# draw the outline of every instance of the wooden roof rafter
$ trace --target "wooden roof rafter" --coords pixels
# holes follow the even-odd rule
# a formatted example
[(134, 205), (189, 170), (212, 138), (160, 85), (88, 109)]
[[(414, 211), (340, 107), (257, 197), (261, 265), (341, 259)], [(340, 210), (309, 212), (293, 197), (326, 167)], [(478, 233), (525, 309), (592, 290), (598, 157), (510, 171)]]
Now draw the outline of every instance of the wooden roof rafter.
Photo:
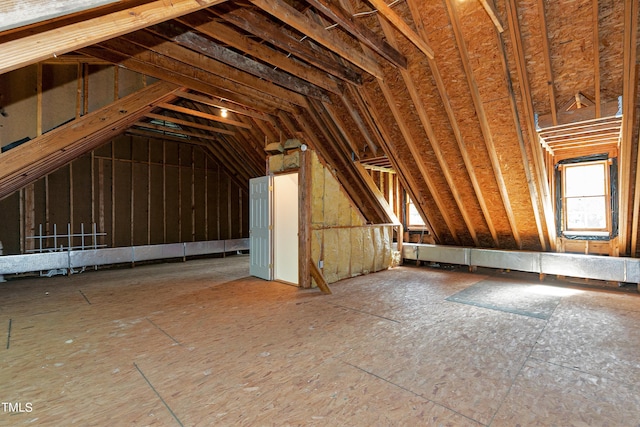
[[(428, 114), (425, 108), (412, 76), (407, 70), (400, 70), (406, 88), (409, 94), (418, 115), (424, 131), (433, 150), (437, 161), (448, 185), (457, 207), (462, 217), (466, 227), (475, 245), (480, 246), (476, 230), (456, 185), (453, 175), (446, 161)], [(392, 46), (398, 46), (389, 24), (381, 18), (380, 23), (387, 39)], [(414, 157), (418, 156), (419, 149), (415, 146), (411, 140), (406, 140), (411, 152)]]
[(240, 115), (246, 116), (250, 116), (259, 120), (269, 121), (273, 120), (271, 116), (263, 112), (255, 110), (246, 106), (240, 104), (236, 102), (232, 102), (221, 97), (213, 97), (213, 95), (205, 95), (187, 91), (181, 91), (177, 94), (181, 99), (186, 99), (220, 109), (220, 110), (225, 109), (230, 112)]
[[(541, 195), (535, 181), (537, 174), (532, 173), (531, 161), (527, 152), (524, 133), (521, 128), (521, 124), (516, 97), (508, 62), (504, 38), (502, 32), (496, 30), (496, 42), (500, 56), (505, 84), (508, 96), (513, 122), (513, 127), (516, 132), (519, 149), (530, 198), (532, 210), (541, 247), (543, 251), (547, 250), (549, 234), (545, 235), (543, 224), (547, 225), (548, 221), (547, 215), (550, 213), (545, 212)], [(492, 2), (494, 0), (487, 0)]]
[(286, 32), (282, 31), (275, 23), (250, 8), (238, 8), (230, 10), (212, 10), (215, 14), (229, 23), (290, 54), (348, 83), (358, 85), (362, 85), (362, 77), (360, 73), (331, 59), (329, 56), (318, 53), (308, 43), (303, 43)]
[(470, 91), (470, 95), (472, 99), (478, 119), (478, 123), (482, 132), (487, 149), (497, 185), (503, 202), (505, 212), (508, 219), (512, 235), (518, 248), (522, 248), (522, 243), (511, 204), (506, 185), (494, 144), (492, 135), (485, 112), (474, 73), (471, 67), (467, 47), (461, 31), (459, 19), (455, 4), (453, 4), (453, 0), (446, 0), (446, 4), (458, 48), (461, 58)]
[(162, 115), (153, 113), (149, 113), (145, 116), (158, 121), (172, 123), (176, 125), (180, 125), (202, 130), (205, 130), (209, 132), (229, 135), (234, 136), (236, 132), (225, 129), (208, 125), (197, 123), (193, 121), (188, 120), (184, 120), (174, 117), (167, 115)]
[[(467, 149), (459, 124), (450, 101), (450, 97), (447, 91), (441, 74), (436, 59), (429, 59), (428, 63), (440, 97), (447, 115), (453, 133), (465, 166), (466, 171), (470, 179), (477, 200), (483, 214), (483, 218), (488, 227), (496, 247), (500, 247), (497, 231), (494, 224), (485, 198), (483, 194), (483, 190), (477, 178), (472, 160)], [(428, 40), (427, 33), (419, 17), (416, 0), (406, 0), (408, 4), (419, 34), (423, 39)]]
[(544, 0), (537, 0), (538, 8), (538, 12), (540, 21), (542, 41), (543, 55), (543, 59), (545, 66), (547, 81), (547, 87), (550, 105), (552, 122), (554, 126), (558, 124), (558, 119), (555, 89), (555, 84), (552, 66), (548, 35), (548, 31), (545, 11)]
[[(193, 50), (193, 46), (187, 47), (170, 41), (147, 29), (135, 33), (126, 35), (117, 39), (107, 41), (101, 44), (124, 54), (138, 59), (167, 67), (177, 61), (176, 67), (192, 67), (196, 74), (208, 73), (213, 76), (224, 76), (225, 79), (263, 93), (267, 96), (299, 105), (306, 106), (306, 98), (298, 93), (287, 88), (270, 84), (263, 79), (241, 71), (235, 67)], [(158, 29), (154, 25), (152, 29)], [(141, 52), (139, 48), (144, 48)]]
[(389, 154), (393, 152), (391, 146), (391, 138), (376, 110), (373, 106), (373, 102), (367, 91), (357, 91), (352, 88), (351, 93), (359, 100), (358, 104), (365, 107), (361, 110), (368, 112), (371, 120), (373, 121), (379, 145), (385, 153), (393, 167), (393, 169), (397, 171), (397, 175), (403, 187), (419, 210), (425, 223), (425, 226), (434, 239), (435, 243), (444, 243), (443, 238), (439, 231), (434, 227), (435, 219), (430, 211), (425, 208), (425, 202), (421, 196), (417, 191), (421, 188), (415, 180), (412, 174), (407, 173), (407, 167), (402, 160)]
[[(426, 168), (421, 156), (416, 147), (416, 144), (405, 120), (397, 106), (397, 102), (393, 94), (388, 86), (384, 81), (378, 80), (378, 84), (383, 93), (398, 126), (402, 134), (403, 138), (413, 157), (420, 173), (420, 175), (433, 199), (439, 212), (445, 223), (447, 229), (456, 244), (460, 245), (461, 241), (459, 236), (441, 196), (441, 192), (436, 186), (430, 174)], [(390, 155), (389, 151), (386, 155)]]
[[(254, 126), (245, 122), (254, 120), (254, 123), (266, 123), (249, 117), (241, 116), (236, 118), (226, 117), (228, 118), (219, 117), (219, 119), (224, 119), (224, 126), (236, 128), (236, 135), (220, 135), (218, 140), (230, 154), (234, 162), (245, 162), (251, 165), (254, 171), (256, 170), (260, 171), (262, 164), (262, 153), (250, 149), (253, 145), (244, 141), (242, 135), (237, 132), (240, 130), (250, 130)], [(182, 101), (184, 108), (195, 112), (193, 119), (197, 121), (207, 121), (212, 117), (218, 117), (211, 110), (212, 107), (190, 101)], [(235, 124), (240, 122), (241, 126)]]
[(596, 118), (601, 117), (601, 86), (600, 63), (600, 50), (599, 21), (599, 0), (593, 0), (592, 3), (593, 16), (592, 21), (593, 30), (594, 62), (594, 89), (595, 97), (594, 102), (596, 106)]
[[(638, 114), (636, 106), (639, 75), (637, 63), (638, 27), (638, 16), (640, 7), (636, 0), (624, 0), (624, 18), (623, 77), (623, 113), (622, 136), (619, 155), (620, 159), (619, 166), (620, 170), (619, 181), (620, 185), (619, 200), (619, 206), (621, 217), (619, 224), (621, 246), (620, 255), (628, 254), (636, 257), (638, 242), (638, 235), (640, 224), (640, 156), (639, 154), (635, 167), (635, 178), (632, 174), (632, 166), (631, 162), (635, 144), (636, 150), (638, 145), (638, 131), (634, 127)], [(631, 195), (631, 184), (635, 180), (635, 192)], [(630, 251), (626, 250), (630, 242)], [(629, 204), (632, 199), (632, 210)], [(629, 230), (629, 222), (631, 222), (631, 230)], [(625, 220), (626, 215), (630, 221)]]
[(249, 53), (255, 58), (274, 67), (285, 71), (332, 93), (338, 94), (342, 93), (341, 84), (335, 78), (312, 66), (278, 50), (271, 48), (265, 44), (255, 41), (229, 26), (216, 21), (220, 19), (211, 19), (213, 15), (207, 15), (203, 13), (187, 15), (176, 20), (180, 22), (191, 27), (191, 28), (243, 52)]
[(357, 21), (334, 0), (305, 0), (318, 11), (334, 22), (346, 31), (352, 36), (397, 67), (403, 69), (407, 69), (407, 59), (403, 54), (380, 38), (372, 31)]
[(16, 190), (55, 170), (79, 156), (88, 152), (123, 132), (153, 109), (157, 103), (176, 100), (175, 92), (181, 87), (167, 82), (158, 82), (141, 90), (70, 122), (0, 155), (3, 167), (0, 171), (0, 199)]
[(340, 99), (354, 122), (358, 128), (360, 132), (362, 137), (373, 154), (376, 155), (378, 148), (371, 135), (361, 115), (355, 105), (353, 105), (348, 96), (348, 92), (341, 95)]
[[(361, 177), (356, 165), (352, 162), (350, 157), (347, 157), (340, 153), (345, 148), (343, 144), (338, 142), (332, 142), (336, 137), (340, 139), (340, 135), (336, 135), (337, 130), (327, 121), (328, 114), (322, 114), (323, 105), (313, 100), (310, 103), (310, 107), (307, 111), (324, 137), (330, 143), (323, 145), (316, 141), (313, 148), (319, 151), (327, 163), (332, 163), (339, 181), (345, 189), (349, 197), (360, 210), (364, 217), (371, 223), (388, 223), (391, 219), (387, 217), (386, 212), (377, 202), (375, 198), (370, 192), (368, 187)], [(305, 120), (305, 131), (308, 137), (314, 138), (311, 130)]]
[(402, 34), (413, 44), (430, 59), (434, 59), (435, 55), (433, 50), (422, 37), (421, 37), (390, 7), (387, 4), (384, 0), (365, 0), (370, 4), (392, 24)]
[(43, 60), (86, 47), (111, 38), (143, 28), (147, 26), (222, 3), (226, 0), (173, 0), (169, 3), (162, 0), (156, 0), (100, 16), (40, 32), (36, 31), (29, 35), (4, 42), (0, 42), (0, 74)]
[(277, 109), (292, 109), (291, 105), (277, 98), (259, 91), (250, 87), (241, 85), (225, 78), (217, 77), (210, 73), (173, 59), (149, 52), (144, 61), (121, 52), (117, 50), (118, 46), (108, 46), (94, 46), (81, 49), (82, 53), (107, 60), (131, 70), (163, 80), (182, 84), (192, 89), (215, 96), (222, 97), (250, 105), (265, 112), (271, 112)]
[(378, 62), (358, 51), (345, 45), (333, 34), (320, 25), (310, 20), (303, 14), (298, 11), (281, 0), (248, 0), (253, 4), (305, 35), (359, 68), (378, 78), (383, 78), (382, 70)]
[(177, 22), (167, 22), (146, 28), (150, 31), (167, 38), (177, 44), (202, 54), (212, 59), (279, 86), (304, 96), (315, 98), (328, 102), (329, 98), (324, 90), (296, 76), (268, 66), (247, 56), (238, 53), (221, 45), (197, 32), (191, 31), (189, 27)]

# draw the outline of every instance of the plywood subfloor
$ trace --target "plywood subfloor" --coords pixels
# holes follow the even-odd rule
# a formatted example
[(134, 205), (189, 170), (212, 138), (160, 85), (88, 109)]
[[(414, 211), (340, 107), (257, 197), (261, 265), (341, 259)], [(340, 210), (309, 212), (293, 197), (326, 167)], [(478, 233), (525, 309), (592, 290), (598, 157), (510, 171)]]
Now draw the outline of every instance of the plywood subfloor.
[[(568, 288), (552, 288), (506, 275), (488, 275), (405, 267), (333, 283), (333, 296), (249, 277), (247, 256), (82, 273), (68, 277), (16, 280), (0, 285), (0, 400), (14, 406), (0, 405), (0, 425), (263, 426), (311, 425), (326, 426), (515, 426), (596, 426), (640, 426), (640, 298), (635, 294)], [(545, 319), (520, 313), (517, 301), (522, 292), (550, 293), (554, 300), (551, 314)], [(446, 300), (466, 289), (491, 283), (500, 288), (500, 297), (483, 306)], [(482, 300), (482, 292), (471, 293), (471, 301)], [(511, 291), (516, 302), (506, 304)]]

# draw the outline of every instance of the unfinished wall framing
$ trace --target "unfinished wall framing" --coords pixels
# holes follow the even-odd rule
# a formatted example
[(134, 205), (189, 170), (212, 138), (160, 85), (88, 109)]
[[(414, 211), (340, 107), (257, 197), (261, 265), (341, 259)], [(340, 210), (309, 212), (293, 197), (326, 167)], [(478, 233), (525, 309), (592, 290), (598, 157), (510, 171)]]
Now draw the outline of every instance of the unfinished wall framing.
[[(33, 248), (33, 241), (29, 237), (37, 234), (41, 223), (45, 234), (51, 235), (55, 228), (64, 235), (70, 223), (72, 232), (79, 233), (82, 223), (87, 231), (94, 222), (98, 231), (106, 233), (99, 243), (111, 247), (246, 238), (248, 231), (248, 197), (246, 188), (241, 188), (199, 147), (174, 142), (124, 135), (61, 168), (0, 202), (2, 217), (0, 224), (0, 239), (3, 243), (5, 254), (20, 254)], [(78, 237), (74, 245), (81, 245)], [(51, 248), (52, 242), (46, 242), (46, 246)]]
[(334, 176), (320, 161), (314, 152), (311, 163), (311, 195), (311, 255), (313, 263), (320, 263), (324, 277), (329, 284), (342, 279), (383, 270), (391, 266), (394, 224), (367, 224), (361, 213), (353, 206)]

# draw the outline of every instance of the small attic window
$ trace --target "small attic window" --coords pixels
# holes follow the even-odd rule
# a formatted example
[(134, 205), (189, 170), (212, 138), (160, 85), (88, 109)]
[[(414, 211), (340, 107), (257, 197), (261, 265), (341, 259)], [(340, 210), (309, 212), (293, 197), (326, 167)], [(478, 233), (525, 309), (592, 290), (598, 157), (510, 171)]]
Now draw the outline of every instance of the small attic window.
[(611, 195), (615, 192), (615, 175), (612, 175), (612, 167), (613, 161), (607, 158), (595, 160), (591, 157), (581, 159), (573, 159), (557, 164), (557, 178), (559, 178), (558, 193), (558, 221), (561, 228), (560, 232), (565, 237), (581, 239), (609, 239), (613, 234), (614, 229), (612, 220), (615, 200)]
[(425, 223), (415, 205), (408, 195), (406, 197), (406, 224), (407, 228), (412, 229), (421, 229), (425, 227)]

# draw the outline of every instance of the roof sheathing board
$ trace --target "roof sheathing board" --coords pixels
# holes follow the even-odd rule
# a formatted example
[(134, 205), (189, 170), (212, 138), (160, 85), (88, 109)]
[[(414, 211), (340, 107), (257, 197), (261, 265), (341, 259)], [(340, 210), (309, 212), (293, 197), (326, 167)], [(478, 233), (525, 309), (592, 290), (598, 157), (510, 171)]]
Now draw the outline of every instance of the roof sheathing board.
[(589, 0), (545, 1), (551, 60), (554, 76), (556, 83), (556, 99), (559, 107), (571, 99), (577, 92), (581, 92), (589, 98), (594, 99), (594, 77), (593, 12), (593, 1)]
[(500, 171), (505, 181), (510, 208), (513, 213), (518, 231), (522, 240), (522, 247), (526, 249), (540, 249), (539, 236), (531, 202), (531, 198), (524, 167), (517, 126), (511, 105), (511, 97), (505, 75), (502, 54), (496, 29), (479, 2), (469, 2), (461, 5), (460, 21), (462, 33), (465, 38), (469, 55), (469, 61), (475, 77), (498, 159)]
[(464, 143), (478, 181), (499, 241), (500, 248), (516, 248), (515, 242), (495, 178), (482, 133), (474, 107), (461, 58), (451, 25), (448, 20), (446, 25), (443, 16), (448, 18), (448, 12), (444, 3), (421, 2), (418, 7), (425, 29), (427, 30), (430, 44), (436, 53), (436, 62), (441, 75)]

